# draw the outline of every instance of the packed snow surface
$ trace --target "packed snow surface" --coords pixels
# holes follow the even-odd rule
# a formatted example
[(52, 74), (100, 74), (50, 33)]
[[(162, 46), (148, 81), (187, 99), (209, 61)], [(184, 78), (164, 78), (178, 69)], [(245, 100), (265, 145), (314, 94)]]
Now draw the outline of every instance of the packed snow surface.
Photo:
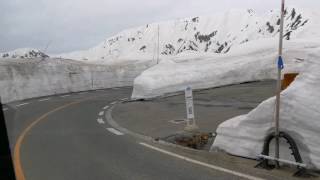
[[(295, 140), (297, 144), (303, 160), (310, 168), (320, 169), (320, 130), (320, 122), (319, 124), (320, 111), (320, 46), (309, 49), (305, 53), (305, 58), (306, 62), (299, 75), (293, 83), (285, 90), (281, 93), (280, 130), (289, 133)], [(265, 101), (248, 114), (236, 117), (225, 122), (220, 125), (217, 130), (218, 135), (215, 140), (211, 150), (221, 149), (229, 153), (236, 155), (253, 158), (257, 158), (257, 154), (261, 154), (265, 137), (273, 131), (274, 123), (274, 118), (275, 96)], [(288, 144), (281, 142), (280, 154), (280, 158), (293, 160), (292, 156), (288, 155), (290, 153)], [(271, 153), (274, 149), (274, 146), (271, 146)]]
[(134, 62), (122, 64), (110, 64), (112, 65), (86, 63), (72, 60), (49, 58), (44, 59), (40, 58), (25, 59), (18, 59), (7, 58), (3, 59), (0, 59), (0, 95), (3, 103), (35, 97), (74, 92), (125, 86), (132, 86), (134, 78), (151, 65), (147, 62)]

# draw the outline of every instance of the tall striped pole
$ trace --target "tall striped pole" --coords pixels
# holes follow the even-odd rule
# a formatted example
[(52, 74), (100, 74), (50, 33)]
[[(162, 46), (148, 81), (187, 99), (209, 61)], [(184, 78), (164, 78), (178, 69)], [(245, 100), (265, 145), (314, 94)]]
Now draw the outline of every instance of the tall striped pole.
[[(275, 138), (276, 142), (275, 147), (275, 158), (279, 159), (280, 152), (279, 151), (279, 126), (280, 108), (280, 102), (281, 84), (281, 72), (283, 68), (282, 49), (283, 51), (283, 30), (284, 24), (285, 6), (285, 0), (282, 0), (281, 7), (281, 14), (280, 25), (279, 42), (278, 63), (277, 61), (278, 67), (278, 71), (277, 86), (276, 101), (276, 105), (275, 124)], [(276, 167), (279, 168), (279, 162), (276, 162)]]

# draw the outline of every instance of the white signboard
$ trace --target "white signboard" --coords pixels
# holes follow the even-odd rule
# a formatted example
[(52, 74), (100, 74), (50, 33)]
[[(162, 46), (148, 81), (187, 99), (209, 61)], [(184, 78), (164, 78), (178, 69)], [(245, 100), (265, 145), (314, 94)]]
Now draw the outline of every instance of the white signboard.
[(187, 111), (187, 119), (189, 120), (193, 120), (194, 118), (194, 111), (193, 98), (192, 89), (191, 87), (187, 87), (185, 90), (186, 107)]

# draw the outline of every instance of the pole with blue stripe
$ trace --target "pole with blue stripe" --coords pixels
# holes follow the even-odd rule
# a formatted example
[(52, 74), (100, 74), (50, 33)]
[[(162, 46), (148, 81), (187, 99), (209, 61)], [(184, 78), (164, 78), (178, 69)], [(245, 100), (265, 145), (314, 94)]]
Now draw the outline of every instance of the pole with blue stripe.
[[(282, 69), (284, 68), (283, 57), (282, 59), (283, 41), (283, 29), (284, 25), (285, 5), (285, 0), (282, 0), (281, 7), (281, 15), (280, 24), (279, 43), (279, 50), (277, 62), (278, 75), (277, 80), (277, 84), (276, 101), (276, 105), (275, 124), (275, 138), (276, 142), (275, 147), (275, 158), (279, 159), (280, 152), (279, 151), (279, 131), (280, 103), (281, 83), (281, 77)], [(279, 163), (277, 160), (276, 165), (276, 167), (279, 168)]]

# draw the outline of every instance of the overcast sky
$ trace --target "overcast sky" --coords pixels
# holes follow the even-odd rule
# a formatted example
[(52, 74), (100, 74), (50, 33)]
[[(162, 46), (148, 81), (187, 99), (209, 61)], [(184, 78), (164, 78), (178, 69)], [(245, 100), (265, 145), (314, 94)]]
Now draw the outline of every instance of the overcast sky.
[[(87, 49), (96, 45), (108, 37), (111, 36), (124, 29), (149, 23), (165, 20), (187, 17), (212, 14), (234, 8), (255, 9), (258, 13), (262, 13), (272, 9), (279, 8), (280, 0), (0, 0), (0, 52), (2, 52), (24, 47), (33, 47), (41, 50), (45, 48), (48, 43), (51, 42), (49, 47), (46, 53), (59, 53), (77, 50)], [(303, 7), (320, 7), (320, 0), (287, 0), (287, 4)]]

